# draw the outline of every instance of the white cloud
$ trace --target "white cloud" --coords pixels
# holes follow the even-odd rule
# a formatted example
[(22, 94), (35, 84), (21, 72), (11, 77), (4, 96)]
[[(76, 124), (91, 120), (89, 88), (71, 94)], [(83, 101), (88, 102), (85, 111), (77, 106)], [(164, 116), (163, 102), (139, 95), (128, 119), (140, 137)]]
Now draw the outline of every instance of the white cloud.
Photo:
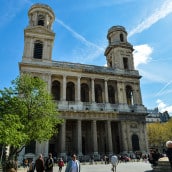
[(158, 99), (156, 102), (158, 106), (159, 111), (163, 113), (163, 112), (168, 111), (169, 114), (172, 114), (172, 105), (169, 106), (165, 104), (162, 100)]
[(133, 53), (134, 61), (135, 68), (137, 68), (139, 64), (147, 64), (151, 59), (151, 55), (153, 51), (153, 48), (148, 45), (149, 44), (144, 44), (142, 45), (134, 46), (134, 50), (135, 49)]
[(139, 24), (138, 25), (138, 26), (134, 28), (134, 29), (130, 31), (128, 35), (129, 37), (137, 33), (139, 33), (153, 25), (153, 24), (157, 22), (161, 19), (165, 17), (171, 13), (172, 13), (172, 1), (170, 0), (166, 0), (159, 9), (155, 9), (154, 13), (151, 14), (153, 15), (151, 15), (145, 20)]

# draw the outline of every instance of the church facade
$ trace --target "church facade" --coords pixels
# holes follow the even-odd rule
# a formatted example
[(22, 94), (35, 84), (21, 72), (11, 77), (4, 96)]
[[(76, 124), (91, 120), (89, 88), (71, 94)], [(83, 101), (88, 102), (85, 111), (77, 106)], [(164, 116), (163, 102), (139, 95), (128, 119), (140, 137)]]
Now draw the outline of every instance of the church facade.
[(117, 154), (123, 152), (148, 151), (146, 128), (146, 109), (142, 103), (142, 99), (140, 87), (140, 81), (141, 77), (138, 71), (134, 69), (133, 54), (133, 46), (127, 40), (127, 32), (123, 26), (114, 26), (109, 29), (107, 34), (108, 44), (104, 52), (107, 62), (108, 67), (58, 61), (53, 61), (52, 56), (53, 43), (55, 38), (55, 34), (52, 30), (52, 25), (55, 19), (54, 11), (49, 6), (42, 4), (33, 4), (28, 12), (29, 23), (24, 32), (24, 51), (22, 60), (19, 64), (20, 73), (29, 73), (37, 77), (41, 77), (47, 84), (47, 89), (52, 95), (57, 104), (60, 117), (65, 121), (59, 126), (59, 132), (49, 141), (41, 143), (34, 143), (31, 150), (25, 149), (23, 154), (30, 153), (37, 155), (41, 153), (46, 156), (50, 151), (58, 156), (65, 156), (73, 152), (80, 156), (93, 155), (95, 158), (104, 155)]

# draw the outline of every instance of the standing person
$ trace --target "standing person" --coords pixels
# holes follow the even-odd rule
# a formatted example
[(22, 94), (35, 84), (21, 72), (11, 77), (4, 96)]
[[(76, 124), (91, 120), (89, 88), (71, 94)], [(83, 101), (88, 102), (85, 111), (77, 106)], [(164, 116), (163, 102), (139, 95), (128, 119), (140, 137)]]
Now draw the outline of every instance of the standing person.
[(54, 161), (52, 157), (52, 155), (53, 154), (49, 153), (49, 156), (45, 163), (45, 171), (48, 172), (53, 172)]
[(76, 159), (76, 155), (74, 154), (72, 154), (71, 158), (72, 158), (67, 164), (65, 172), (80, 172), (80, 162)]
[(63, 165), (64, 167), (64, 162), (62, 158), (60, 158), (58, 162), (59, 172), (63, 171), (62, 170)]
[(167, 141), (166, 143), (167, 151), (166, 149), (166, 154), (169, 160), (171, 168), (172, 168), (172, 141)]
[(35, 163), (35, 167), (37, 172), (43, 172), (44, 170), (44, 162), (42, 154), (41, 153)]

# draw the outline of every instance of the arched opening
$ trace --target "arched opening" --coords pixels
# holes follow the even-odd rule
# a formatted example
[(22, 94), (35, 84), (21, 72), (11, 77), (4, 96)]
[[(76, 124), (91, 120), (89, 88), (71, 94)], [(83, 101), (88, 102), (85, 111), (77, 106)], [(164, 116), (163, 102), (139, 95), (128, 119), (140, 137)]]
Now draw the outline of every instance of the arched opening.
[(95, 84), (95, 102), (98, 103), (102, 103), (103, 102), (102, 95), (102, 90), (101, 86), (97, 84), (96, 86)]
[(138, 135), (134, 134), (132, 136), (132, 145), (133, 151), (137, 151), (140, 150), (139, 140)]
[(43, 49), (43, 43), (40, 41), (36, 41), (34, 44), (34, 53), (33, 58), (38, 59), (42, 59)]
[(38, 25), (43, 26), (44, 26), (45, 17), (41, 14), (39, 15), (38, 16)]
[(81, 83), (81, 101), (84, 102), (89, 102), (89, 88), (87, 84), (83, 83), (82, 85)]
[(73, 82), (69, 82), (67, 83), (66, 94), (66, 100), (69, 101), (75, 101), (75, 87)]
[(52, 93), (54, 100), (60, 100), (60, 82), (58, 81), (53, 81), (52, 86)]
[(109, 103), (114, 104), (115, 104), (115, 91), (113, 86), (111, 85), (108, 86), (108, 91)]
[(133, 105), (133, 92), (131, 86), (126, 86), (126, 92), (127, 104), (129, 105)]

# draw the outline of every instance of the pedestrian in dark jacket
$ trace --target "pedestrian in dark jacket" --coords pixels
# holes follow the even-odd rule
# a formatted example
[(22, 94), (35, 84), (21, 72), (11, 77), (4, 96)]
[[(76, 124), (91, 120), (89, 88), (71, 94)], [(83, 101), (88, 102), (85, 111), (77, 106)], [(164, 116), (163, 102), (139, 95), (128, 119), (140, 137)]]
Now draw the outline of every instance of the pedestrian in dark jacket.
[(42, 155), (43, 154), (40, 154), (38, 159), (37, 159), (35, 163), (35, 167), (37, 172), (43, 172), (44, 170), (44, 161)]
[(53, 172), (54, 161), (52, 157), (52, 155), (53, 154), (49, 153), (49, 156), (45, 163), (45, 171), (48, 172)]

